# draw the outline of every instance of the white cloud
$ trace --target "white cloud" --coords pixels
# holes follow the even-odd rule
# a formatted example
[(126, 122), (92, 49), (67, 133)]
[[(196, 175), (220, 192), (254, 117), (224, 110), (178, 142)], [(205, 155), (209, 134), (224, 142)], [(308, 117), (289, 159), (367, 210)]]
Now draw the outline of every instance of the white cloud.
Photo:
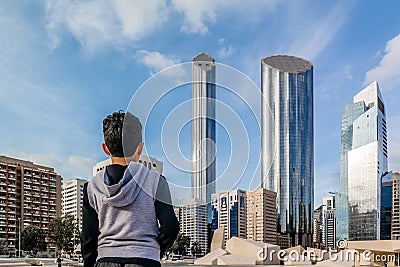
[(92, 168), (95, 163), (95, 161), (89, 158), (78, 155), (70, 155), (64, 159), (54, 155), (44, 154), (34, 154), (12, 150), (6, 152), (6, 156), (14, 157), (19, 159), (31, 161), (35, 164), (41, 165), (49, 167), (54, 168), (57, 173), (61, 175), (65, 182), (66, 181), (72, 178), (79, 178), (90, 179), (92, 176)]
[(82, 46), (85, 49), (92, 52), (101, 47), (110, 44), (119, 46), (129, 41), (134, 41), (142, 37), (151, 33), (161, 25), (168, 19), (168, 9), (165, 1), (159, 0), (148, 1), (132, 0), (111, 1), (101, 0), (95, 1), (47, 1), (47, 28), (51, 41), (51, 48), (56, 48), (62, 39), (63, 29), (68, 30), (72, 35)]
[[(294, 38), (290, 43), (289, 51), (291, 54), (298, 55), (305, 58), (313, 60), (329, 45), (336, 35), (339, 30), (347, 20), (348, 16), (347, 16), (355, 4), (355, 1), (351, 3), (347, 2), (340, 3), (331, 9), (331, 11), (325, 16), (321, 16), (317, 18), (310, 16), (307, 20), (302, 12), (299, 13), (298, 10), (292, 11), (298, 14), (289, 19), (295, 20), (287, 24), (289, 33), (291, 27), (295, 29)], [(300, 20), (299, 14), (301, 18)]]
[[(245, 2), (240, 0), (232, 0), (228, 1), (224, 0), (204, 0), (200, 1), (194, 0), (172, 0), (171, 2), (174, 9), (183, 15), (183, 24), (180, 30), (187, 33), (199, 34), (203, 35), (209, 32), (209, 26), (213, 25), (217, 20), (218, 13), (220, 14), (234, 12), (242, 20), (252, 20), (257, 19), (261, 16), (265, 16), (264, 10), (270, 11), (274, 9), (278, 2), (279, 1), (273, 0), (266, 1), (250, 0)], [(243, 16), (243, 14), (251, 14), (251, 16)]]
[(226, 44), (226, 43), (225, 39), (221, 38), (218, 40), (218, 44), (220, 47), (218, 51), (218, 53), (219, 57), (224, 58), (230, 57), (230, 56), (234, 54), (234, 49), (230, 44)]
[(354, 79), (353, 78), (351, 73), (352, 67), (352, 65), (351, 64), (347, 64), (346, 66), (345, 64), (345, 68), (344, 73), (345, 71), (345, 77), (350, 80)]
[(400, 70), (399, 66), (400, 58), (400, 34), (395, 37), (387, 42), (385, 50), (385, 54), (377, 66), (368, 71), (365, 76), (364, 85), (366, 85), (373, 81), (378, 81), (382, 88), (387, 89), (392, 89), (400, 84)]
[(113, 4), (118, 17), (121, 23), (122, 29), (122, 34), (131, 40), (135, 40), (151, 32), (160, 26), (168, 20), (169, 13), (166, 1), (160, 0), (145, 1), (139, 0), (114, 0)]
[(160, 71), (166, 68), (180, 63), (180, 60), (173, 56), (166, 56), (157, 51), (152, 51), (152, 52), (145, 50), (138, 50), (136, 54), (137, 61), (145, 65), (151, 69), (156, 72)]
[(172, 0), (172, 5), (178, 12), (183, 13), (184, 18), (184, 22), (181, 28), (181, 31), (189, 33), (193, 33), (206, 34), (209, 30), (207, 24), (212, 24), (216, 22), (217, 15), (215, 10), (218, 4), (218, 1), (208, 0), (197, 1), (193, 0)]

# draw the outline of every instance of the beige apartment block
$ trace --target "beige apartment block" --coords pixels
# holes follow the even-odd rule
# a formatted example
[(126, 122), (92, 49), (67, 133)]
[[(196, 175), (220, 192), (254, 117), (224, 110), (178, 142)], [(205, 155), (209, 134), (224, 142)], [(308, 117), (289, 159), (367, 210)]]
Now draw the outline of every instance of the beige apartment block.
[(5, 245), (10, 254), (17, 253), (16, 243), (19, 237), (19, 233), (24, 227), (32, 225), (46, 230), (50, 221), (55, 217), (61, 215), (61, 176), (56, 173), (53, 168), (48, 167), (35, 164), (32, 162), (8, 157), (4, 156), (0, 156), (0, 239)]
[(394, 240), (400, 240), (400, 173), (393, 173), (392, 176), (393, 181), (392, 190), (392, 224), (392, 228), (391, 239)]
[[(150, 169), (154, 170), (162, 174), (163, 170), (163, 162), (158, 160), (155, 158), (147, 156), (142, 154), (139, 159), (139, 163), (141, 163), (146, 167)], [(105, 167), (112, 164), (111, 159), (109, 158), (105, 160), (97, 163), (93, 166), (92, 170), (93, 176), (104, 169), (105, 169)]]
[(258, 241), (265, 243), (273, 244), (277, 244), (277, 235), (276, 222), (277, 218), (276, 207), (276, 192), (261, 188), (251, 191), (247, 191), (246, 195), (247, 201), (247, 239)]

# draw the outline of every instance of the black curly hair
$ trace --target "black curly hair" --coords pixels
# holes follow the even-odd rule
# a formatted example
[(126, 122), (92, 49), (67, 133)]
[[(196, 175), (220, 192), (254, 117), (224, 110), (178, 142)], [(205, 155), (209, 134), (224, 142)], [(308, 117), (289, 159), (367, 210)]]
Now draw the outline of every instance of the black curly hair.
[(103, 127), (104, 141), (112, 156), (115, 157), (131, 157), (135, 152), (138, 146), (142, 141), (142, 126), (140, 120), (135, 116), (129, 112), (124, 113), (124, 112), (120, 110), (109, 115), (103, 120)]

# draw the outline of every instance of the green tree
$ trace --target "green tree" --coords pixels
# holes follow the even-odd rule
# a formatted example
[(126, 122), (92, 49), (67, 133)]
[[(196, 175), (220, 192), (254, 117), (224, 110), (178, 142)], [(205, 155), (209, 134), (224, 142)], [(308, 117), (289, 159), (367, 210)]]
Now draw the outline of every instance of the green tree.
[(174, 243), (170, 249), (170, 251), (174, 253), (175, 254), (184, 255), (186, 252), (190, 244), (190, 238), (180, 233)]
[[(21, 246), (22, 250), (26, 251), (30, 251), (33, 255), (35, 255), (40, 251), (44, 251), (47, 249), (46, 236), (47, 234), (45, 230), (37, 227), (35, 226), (27, 226), (22, 230), (21, 237)], [(17, 243), (16, 241), (17, 245), (18, 247), (18, 241)]]
[(192, 255), (196, 257), (196, 255), (198, 255), (202, 253), (202, 250), (200, 244), (196, 241), (195, 243), (194, 241), (191, 247), (191, 251)]
[(78, 229), (77, 225), (73, 216), (71, 215), (67, 215), (64, 217), (57, 217), (52, 220), (49, 224), (48, 229), (49, 227), (49, 237), (51, 241), (55, 244), (58, 250), (62, 250), (65, 252), (69, 253), (73, 252), (75, 246), (75, 242)]
[(0, 255), (8, 255), (7, 247), (5, 243), (5, 240), (0, 240)]

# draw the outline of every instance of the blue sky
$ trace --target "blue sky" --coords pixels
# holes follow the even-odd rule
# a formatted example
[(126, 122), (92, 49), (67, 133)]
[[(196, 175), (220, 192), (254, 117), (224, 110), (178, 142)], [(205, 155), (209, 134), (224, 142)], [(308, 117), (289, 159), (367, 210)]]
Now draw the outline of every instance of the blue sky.
[[(214, 57), (218, 63), (229, 65), (248, 76), (256, 85), (260, 86), (260, 59), (275, 54), (290, 54), (311, 60), (314, 64), (315, 156), (315, 197), (317, 206), (325, 192), (338, 189), (339, 179), (341, 105), (352, 102), (352, 97), (371, 81), (378, 80), (386, 105), (389, 136), (389, 168), (400, 172), (400, 93), (400, 28), (400, 1), (211, 1), (172, 0), (168, 1), (100, 1), (0, 1), (0, 112), (1, 116), (0, 153), (53, 166), (62, 174), (65, 180), (75, 177), (90, 178), (92, 163), (105, 159), (99, 145), (102, 141), (101, 120), (112, 111), (126, 109), (138, 87), (157, 72), (176, 63), (190, 62), (198, 53), (205, 51)], [(229, 135), (221, 125), (218, 130), (219, 174), (229, 159)], [(177, 91), (176, 97), (164, 98), (158, 110), (168, 112), (176, 106), (177, 99), (185, 100), (189, 97), (188, 91)], [(179, 136), (179, 143), (185, 156), (190, 157), (190, 126), (186, 125)], [(188, 173), (178, 171), (166, 163), (166, 175), (174, 179), (191, 180)], [(151, 146), (150, 140), (161, 139), (156, 131), (145, 139), (150, 154), (165, 160), (155, 145)], [(252, 148), (250, 162), (257, 161), (259, 152), (257, 134), (249, 130)], [(164, 117), (153, 115), (153, 125), (161, 125)], [(221, 90), (217, 97), (228, 99)], [(237, 103), (231, 107), (239, 110), (241, 105)], [(238, 112), (244, 121), (246, 112)], [(251, 101), (258, 102), (257, 93)]]

